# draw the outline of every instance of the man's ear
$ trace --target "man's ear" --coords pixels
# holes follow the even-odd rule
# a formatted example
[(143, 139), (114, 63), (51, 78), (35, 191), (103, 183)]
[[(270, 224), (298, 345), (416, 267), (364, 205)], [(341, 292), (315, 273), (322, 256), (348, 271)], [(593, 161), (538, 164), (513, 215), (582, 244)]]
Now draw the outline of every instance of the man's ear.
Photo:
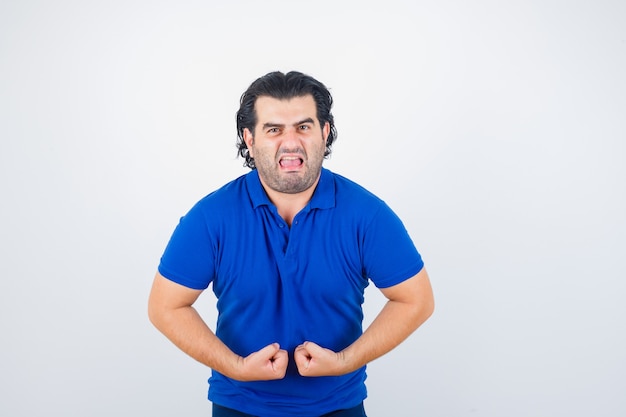
[(252, 133), (248, 128), (244, 128), (243, 133), (243, 138), (246, 145), (247, 146), (250, 157), (254, 157), (252, 153), (252, 146), (254, 143), (254, 137)]

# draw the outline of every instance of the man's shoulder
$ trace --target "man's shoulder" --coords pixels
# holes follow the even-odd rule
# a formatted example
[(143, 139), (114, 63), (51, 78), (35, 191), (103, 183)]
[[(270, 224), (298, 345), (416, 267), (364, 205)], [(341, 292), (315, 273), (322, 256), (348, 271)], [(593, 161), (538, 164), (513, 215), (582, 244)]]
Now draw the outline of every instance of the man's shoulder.
[(360, 204), (369, 203), (377, 205), (383, 202), (381, 198), (380, 198), (364, 186), (351, 179), (337, 173), (329, 171), (330, 175), (332, 175), (335, 185), (335, 190), (337, 198), (344, 202), (350, 202)]
[(195, 209), (210, 210), (214, 210), (221, 209), (232, 210), (243, 202), (249, 199), (246, 184), (246, 178), (248, 174), (244, 174), (237, 178), (232, 180), (206, 195), (199, 200), (195, 205)]

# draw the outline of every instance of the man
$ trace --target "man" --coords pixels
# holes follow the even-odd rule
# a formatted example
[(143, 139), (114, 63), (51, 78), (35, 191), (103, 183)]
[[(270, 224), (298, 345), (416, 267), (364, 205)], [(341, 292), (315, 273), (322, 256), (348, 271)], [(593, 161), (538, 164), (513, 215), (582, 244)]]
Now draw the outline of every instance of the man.
[[(254, 81), (242, 96), (237, 118), (239, 153), (253, 170), (203, 198), (181, 219), (162, 257), (149, 299), (149, 316), (154, 325), (183, 351), (212, 369), (208, 399), (213, 403), (213, 416), (311, 416), (365, 416), (363, 401), (366, 397), (365, 365), (395, 348), (433, 313), (433, 297), (429, 279), (421, 258), (400, 220), (383, 201), (351, 181), (322, 167), (323, 159), (330, 154), (336, 132), (331, 112), (332, 96), (322, 83), (299, 72), (272, 72)], [(370, 279), (389, 301), (364, 333), (362, 329), (364, 291)], [(210, 283), (217, 298), (218, 318), (215, 333), (206, 325), (192, 305)]]

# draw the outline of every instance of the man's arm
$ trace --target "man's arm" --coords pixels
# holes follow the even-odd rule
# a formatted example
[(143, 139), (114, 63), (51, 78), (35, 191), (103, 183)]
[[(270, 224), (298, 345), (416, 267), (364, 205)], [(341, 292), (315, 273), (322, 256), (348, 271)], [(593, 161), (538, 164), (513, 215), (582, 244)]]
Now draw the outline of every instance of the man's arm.
[(342, 375), (356, 370), (390, 351), (403, 341), (431, 316), (434, 309), (434, 300), (430, 280), (424, 267), (417, 275), (397, 285), (388, 288), (380, 289), (388, 301), (375, 319), (364, 333), (353, 343), (341, 352), (335, 352), (324, 348), (312, 342), (305, 342), (297, 348), (294, 356), (300, 374), (304, 376), (321, 376)]
[(159, 330), (178, 347), (193, 358), (211, 368), (233, 379), (244, 381), (280, 379), (284, 377), (287, 368), (288, 356), (286, 351), (280, 349), (278, 343), (271, 344), (256, 352), (244, 358), (231, 351), (211, 330), (192, 306), (202, 292), (185, 287), (167, 279), (158, 273), (155, 277), (149, 299), (148, 308), (149, 317), (154, 326)]

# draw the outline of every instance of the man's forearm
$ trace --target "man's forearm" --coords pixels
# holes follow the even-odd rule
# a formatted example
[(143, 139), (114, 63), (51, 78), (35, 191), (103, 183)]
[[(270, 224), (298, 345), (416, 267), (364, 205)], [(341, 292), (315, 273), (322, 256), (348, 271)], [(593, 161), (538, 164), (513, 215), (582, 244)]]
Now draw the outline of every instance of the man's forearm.
[(192, 306), (202, 291), (187, 288), (169, 280), (157, 273), (154, 280), (148, 304), (148, 312), (151, 322), (169, 339), (183, 351), (198, 361), (228, 377), (237, 380), (246, 381), (279, 379), (284, 377), (288, 363), (288, 353), (276, 343), (263, 347), (259, 350), (250, 354), (244, 358), (235, 353), (218, 338), (202, 319), (196, 310)]
[(311, 341), (307, 341), (297, 347), (294, 353), (294, 359), (301, 375), (313, 377), (318, 376), (337, 376), (352, 372), (385, 354), (397, 346), (428, 319), (434, 310), (434, 300), (427, 272), (423, 268), (417, 275), (402, 283), (381, 290), (389, 300), (369, 327), (356, 341), (340, 352), (336, 352), (318, 345)]
[(427, 320), (432, 313), (432, 308), (426, 305), (417, 306), (397, 301), (388, 301), (375, 319), (359, 339), (338, 354), (346, 367), (346, 372), (351, 372), (358, 369), (394, 349)]
[(229, 377), (234, 377), (236, 366), (240, 357), (230, 350), (213, 332), (206, 324), (192, 305), (164, 311), (150, 313), (150, 318), (155, 327), (184, 352), (201, 363)]
[(381, 290), (389, 300), (375, 319), (359, 339), (339, 353), (341, 361), (349, 372), (356, 370), (390, 351), (397, 346), (426, 321), (434, 311), (434, 301), (432, 289), (427, 271), (423, 268), (418, 274), (410, 279), (393, 287)]

